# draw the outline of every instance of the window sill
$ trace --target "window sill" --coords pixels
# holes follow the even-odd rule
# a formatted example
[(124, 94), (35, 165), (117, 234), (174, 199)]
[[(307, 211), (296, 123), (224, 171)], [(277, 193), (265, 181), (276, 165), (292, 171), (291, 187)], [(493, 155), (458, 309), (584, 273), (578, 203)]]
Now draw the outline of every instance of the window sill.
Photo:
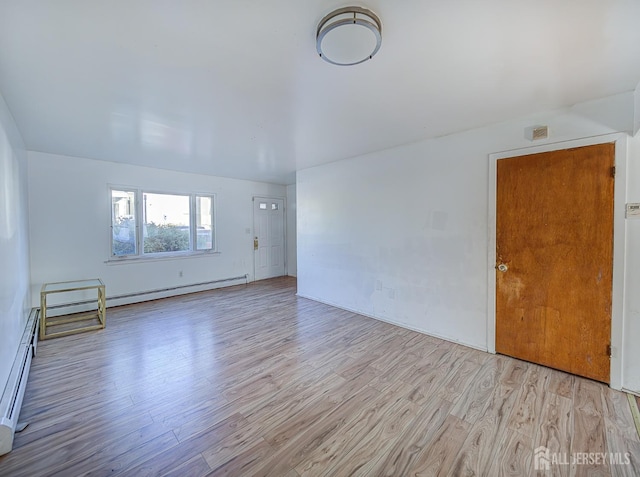
[(200, 252), (178, 253), (165, 256), (159, 255), (143, 256), (127, 257), (113, 258), (105, 261), (104, 263), (108, 265), (116, 265), (136, 263), (142, 263), (162, 261), (177, 260), (188, 259), (217, 256), (221, 254), (221, 252), (216, 251), (214, 252)]

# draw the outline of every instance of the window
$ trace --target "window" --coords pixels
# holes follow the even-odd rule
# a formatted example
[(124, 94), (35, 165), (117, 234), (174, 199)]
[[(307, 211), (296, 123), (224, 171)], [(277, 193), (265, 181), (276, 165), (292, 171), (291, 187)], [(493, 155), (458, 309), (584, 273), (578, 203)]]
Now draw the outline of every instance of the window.
[(137, 255), (137, 234), (135, 191), (111, 190), (112, 218), (112, 238), (111, 242), (112, 246), (112, 255), (116, 256)]
[(190, 196), (148, 193), (143, 193), (143, 214), (144, 219), (143, 234), (143, 253), (183, 252), (190, 250)]
[(208, 250), (212, 249), (213, 243), (213, 198), (210, 196), (196, 196), (195, 200), (196, 202), (196, 250)]
[[(215, 250), (214, 195), (184, 194), (176, 194), (149, 192), (132, 189), (111, 188), (111, 257), (130, 257), (155, 256), (213, 251)], [(137, 217), (142, 217), (140, 228)]]

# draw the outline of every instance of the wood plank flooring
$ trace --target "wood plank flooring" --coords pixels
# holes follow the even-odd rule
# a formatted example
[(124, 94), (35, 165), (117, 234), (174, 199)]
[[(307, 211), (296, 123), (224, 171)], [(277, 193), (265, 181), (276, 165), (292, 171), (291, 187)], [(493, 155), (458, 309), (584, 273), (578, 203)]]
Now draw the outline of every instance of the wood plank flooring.
[[(626, 396), (599, 383), (507, 357), (478, 351), (295, 296), (296, 279), (281, 278), (107, 310), (107, 329), (41, 342), (33, 362), (20, 420), (30, 425), (16, 436), (13, 452), (0, 458), (0, 476), (219, 476), (468, 476), (585, 475), (640, 476), (640, 445)], [(535, 471), (534, 451), (544, 445), (556, 459), (547, 472)], [(569, 463), (573, 456), (586, 461)], [(606, 462), (595, 461), (604, 454)]]

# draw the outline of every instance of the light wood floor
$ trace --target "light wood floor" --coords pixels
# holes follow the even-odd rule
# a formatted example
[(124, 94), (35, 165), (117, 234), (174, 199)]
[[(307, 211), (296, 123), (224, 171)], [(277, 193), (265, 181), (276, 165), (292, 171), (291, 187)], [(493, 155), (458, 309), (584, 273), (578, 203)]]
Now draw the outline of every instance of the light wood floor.
[(539, 445), (566, 454), (565, 461), (574, 453), (630, 453), (630, 465), (554, 465), (546, 475), (640, 475), (640, 443), (625, 395), (601, 384), (510, 358), (481, 352), (294, 296), (296, 280), (285, 278), (107, 310), (107, 329), (41, 342), (32, 366), (21, 418), (31, 424), (16, 436), (14, 451), (0, 459), (0, 476), (158, 475), (187, 476), (248, 475), (299, 476), (535, 475), (533, 452)]

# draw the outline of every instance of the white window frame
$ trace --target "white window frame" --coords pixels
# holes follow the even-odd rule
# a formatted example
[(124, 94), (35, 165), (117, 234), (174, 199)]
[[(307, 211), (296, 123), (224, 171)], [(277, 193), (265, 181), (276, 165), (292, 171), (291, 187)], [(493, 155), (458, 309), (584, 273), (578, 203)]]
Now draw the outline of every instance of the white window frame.
[[(187, 192), (163, 191), (127, 186), (120, 186), (111, 183), (108, 187), (109, 207), (109, 257), (108, 262), (117, 262), (135, 260), (142, 260), (184, 257), (213, 254), (218, 254), (217, 225), (217, 198), (215, 193), (207, 192)], [(146, 219), (144, 215), (144, 194), (158, 194), (180, 196), (185, 196), (189, 198), (189, 227), (190, 233), (189, 250), (181, 251), (144, 253), (143, 225)], [(113, 191), (122, 191), (134, 194), (136, 224), (135, 229), (136, 254), (115, 255), (113, 251)], [(211, 213), (212, 239), (212, 249), (197, 249), (197, 232), (196, 201), (198, 197), (210, 198), (212, 202)]]
[[(122, 260), (131, 257), (137, 257), (140, 253), (140, 247), (141, 245), (139, 232), (140, 228), (139, 203), (138, 190), (130, 187), (125, 187), (109, 186), (109, 254), (110, 260)], [(135, 247), (136, 253), (130, 254), (116, 255), (114, 251), (113, 230), (114, 226), (113, 203), (113, 192), (115, 190), (133, 194), (134, 200), (135, 228)]]

